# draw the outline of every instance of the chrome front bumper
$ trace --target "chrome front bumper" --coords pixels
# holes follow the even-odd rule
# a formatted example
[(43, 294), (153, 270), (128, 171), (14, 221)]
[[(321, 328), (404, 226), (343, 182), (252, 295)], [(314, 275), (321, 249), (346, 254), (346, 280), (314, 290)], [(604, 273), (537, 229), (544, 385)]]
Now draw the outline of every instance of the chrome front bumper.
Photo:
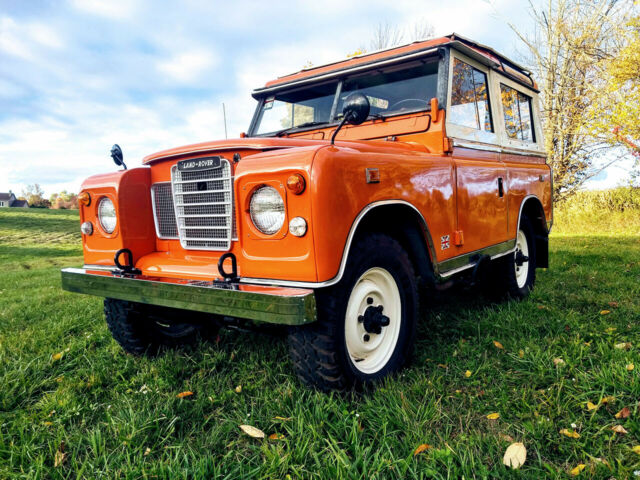
[(310, 323), (316, 320), (316, 309), (314, 291), (309, 289), (243, 284), (227, 284), (181, 279), (152, 277), (141, 275), (115, 275), (109, 271), (84, 268), (66, 268), (61, 271), (63, 289), (73, 292), (148, 304), (202, 312), (275, 324), (298, 325)]

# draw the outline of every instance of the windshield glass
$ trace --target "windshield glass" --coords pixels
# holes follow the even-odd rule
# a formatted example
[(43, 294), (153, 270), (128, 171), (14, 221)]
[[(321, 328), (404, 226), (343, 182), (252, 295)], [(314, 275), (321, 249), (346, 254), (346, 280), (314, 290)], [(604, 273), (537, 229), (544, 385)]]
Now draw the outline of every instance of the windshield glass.
[(338, 88), (338, 81), (306, 87), (292, 91), (280, 93), (265, 98), (252, 134), (259, 135), (275, 134), (285, 129), (316, 124), (337, 122), (342, 116), (343, 102), (349, 94), (356, 92), (366, 95), (371, 105), (370, 115), (391, 115), (428, 109), (430, 99), (437, 96), (437, 84), (438, 62), (431, 60), (427, 62), (415, 62), (371, 71), (344, 79), (335, 112), (335, 118), (331, 118), (332, 108)]
[(329, 122), (333, 102), (337, 86), (337, 81), (328, 84), (318, 85), (300, 90), (279, 94), (265, 99), (256, 129), (256, 134), (266, 134), (312, 122)]
[(426, 110), (432, 97), (436, 97), (437, 83), (437, 62), (426, 64), (419, 64), (409, 68), (405, 65), (391, 69), (365, 74), (347, 79), (344, 83), (337, 109), (339, 119), (342, 115), (343, 102), (351, 93), (358, 92), (364, 94), (369, 100), (371, 106), (370, 115), (382, 115), (399, 114), (405, 111)]

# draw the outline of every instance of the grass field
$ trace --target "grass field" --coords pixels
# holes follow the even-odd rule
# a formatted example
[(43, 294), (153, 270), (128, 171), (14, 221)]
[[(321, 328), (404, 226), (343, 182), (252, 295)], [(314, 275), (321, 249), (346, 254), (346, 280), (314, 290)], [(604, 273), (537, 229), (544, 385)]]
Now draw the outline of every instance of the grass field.
[[(433, 298), (419, 330), (413, 364), (402, 373), (368, 394), (328, 395), (302, 388), (292, 373), (284, 338), (224, 330), (218, 342), (203, 343), (193, 350), (168, 351), (155, 358), (135, 358), (125, 354), (111, 338), (103, 319), (101, 299), (65, 293), (60, 289), (59, 268), (83, 264), (76, 212), (2, 209), (0, 217), (0, 478), (437, 478), (567, 478), (579, 464), (586, 465), (577, 478), (633, 478), (640, 465), (640, 455), (631, 449), (640, 444), (640, 221), (637, 210), (605, 216), (596, 225), (558, 212), (559, 223), (551, 240), (551, 268), (538, 273), (537, 288), (527, 301), (490, 304), (471, 291), (459, 291)], [(515, 472), (502, 465), (503, 452), (512, 441), (523, 442), (528, 451), (526, 464)], [(240, 424), (250, 424), (279, 439), (253, 439), (239, 431)], [(629, 407), (629, 418), (614, 418), (623, 407)], [(432, 447), (414, 457), (414, 450), (423, 443)], [(191, 397), (176, 398), (182, 391), (193, 391)], [(628, 433), (611, 431), (618, 424)], [(487, 419), (490, 413), (499, 413), (499, 419)]]

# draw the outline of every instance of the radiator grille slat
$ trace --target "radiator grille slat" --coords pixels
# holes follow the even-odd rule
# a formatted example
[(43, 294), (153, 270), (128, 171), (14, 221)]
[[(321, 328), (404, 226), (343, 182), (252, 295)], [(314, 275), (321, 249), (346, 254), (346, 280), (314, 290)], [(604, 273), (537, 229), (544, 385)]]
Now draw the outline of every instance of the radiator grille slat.
[(174, 166), (171, 171), (172, 181), (173, 202), (175, 206), (176, 226), (182, 247), (186, 249), (215, 250), (229, 250), (234, 233), (233, 208), (233, 196), (231, 170), (229, 162), (223, 158), (218, 168), (194, 171), (183, 171)]

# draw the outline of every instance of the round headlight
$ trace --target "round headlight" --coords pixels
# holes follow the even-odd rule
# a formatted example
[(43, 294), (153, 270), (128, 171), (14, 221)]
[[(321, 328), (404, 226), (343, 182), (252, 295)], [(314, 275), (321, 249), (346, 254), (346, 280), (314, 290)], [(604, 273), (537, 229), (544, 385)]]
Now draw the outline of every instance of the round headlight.
[(98, 205), (98, 217), (100, 225), (105, 232), (109, 234), (113, 233), (115, 229), (117, 224), (117, 220), (115, 208), (113, 203), (108, 197), (103, 197), (100, 201)]
[(257, 189), (253, 194), (250, 201), (250, 213), (251, 219), (257, 229), (264, 234), (271, 235), (276, 233), (283, 227), (285, 216), (285, 211), (284, 202), (281, 196), (275, 188), (268, 186), (264, 186)]

